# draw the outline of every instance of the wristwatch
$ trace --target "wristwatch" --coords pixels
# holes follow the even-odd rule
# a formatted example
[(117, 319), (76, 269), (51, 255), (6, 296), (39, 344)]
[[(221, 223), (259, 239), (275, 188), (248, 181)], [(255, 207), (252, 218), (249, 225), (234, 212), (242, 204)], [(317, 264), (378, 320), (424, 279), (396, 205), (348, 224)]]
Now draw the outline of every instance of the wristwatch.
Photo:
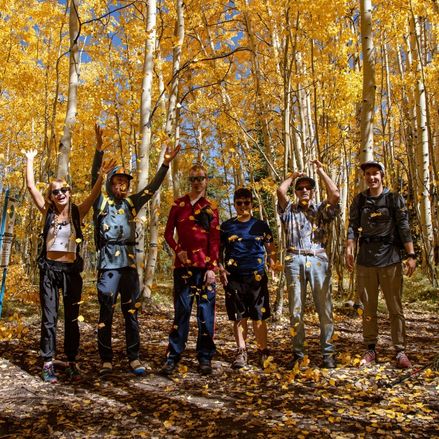
[(407, 253), (407, 258), (417, 259), (416, 258), (416, 253)]

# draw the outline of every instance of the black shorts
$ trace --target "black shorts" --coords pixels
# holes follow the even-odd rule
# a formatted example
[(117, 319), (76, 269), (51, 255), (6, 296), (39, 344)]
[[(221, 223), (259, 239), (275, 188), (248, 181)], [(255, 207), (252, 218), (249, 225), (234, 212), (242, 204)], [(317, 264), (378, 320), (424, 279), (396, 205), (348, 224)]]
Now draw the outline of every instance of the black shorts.
[(228, 276), (228, 283), (225, 289), (225, 300), (227, 312), (229, 320), (236, 321), (246, 318), (253, 320), (264, 320), (271, 316), (270, 309), (268, 287), (268, 279), (266, 273), (262, 272), (263, 273), (246, 275), (232, 274)]

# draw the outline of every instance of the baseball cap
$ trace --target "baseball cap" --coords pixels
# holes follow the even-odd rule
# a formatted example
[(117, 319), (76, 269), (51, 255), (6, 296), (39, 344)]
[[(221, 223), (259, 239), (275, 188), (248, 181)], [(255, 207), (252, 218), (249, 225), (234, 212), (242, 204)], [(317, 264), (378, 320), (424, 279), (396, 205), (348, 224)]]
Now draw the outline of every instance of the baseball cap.
[(372, 160), (364, 162), (360, 165), (360, 167), (364, 172), (367, 168), (372, 167), (376, 167), (380, 169), (383, 173), (385, 172), (385, 168), (383, 164), (380, 162)]
[(305, 182), (304, 181), (309, 183), (311, 187), (311, 189), (314, 189), (316, 187), (316, 183), (314, 179), (310, 177), (306, 176), (302, 176), (302, 177), (297, 178), (295, 184), (295, 190), (301, 182)]

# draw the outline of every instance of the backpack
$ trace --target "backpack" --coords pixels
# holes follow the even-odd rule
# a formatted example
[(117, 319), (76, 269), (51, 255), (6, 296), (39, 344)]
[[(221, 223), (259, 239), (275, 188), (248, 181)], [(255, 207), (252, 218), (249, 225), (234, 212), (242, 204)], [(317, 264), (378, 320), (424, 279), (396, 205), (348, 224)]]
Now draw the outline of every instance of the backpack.
[[(396, 220), (395, 211), (396, 213), (397, 200), (399, 197), (399, 192), (390, 192), (390, 191), (384, 194), (384, 205), (376, 206), (377, 205), (367, 206), (376, 211), (381, 208), (386, 207), (389, 211), (395, 224), (393, 228), (393, 233), (385, 236), (370, 236), (372, 237), (362, 236), (360, 238), (360, 242), (381, 242), (394, 245), (400, 249), (404, 249), (404, 246), (399, 235), (398, 229), (396, 226)], [(362, 211), (366, 206), (367, 197), (362, 191), (359, 195), (358, 212), (361, 221), (361, 217)]]
[[(110, 203), (110, 199), (106, 195), (102, 195), (102, 200), (97, 211), (96, 209), (93, 216), (94, 222), (94, 239), (97, 252), (104, 247), (106, 243), (104, 239), (102, 239), (100, 232), (101, 222), (104, 217), (108, 214), (108, 207)], [(125, 207), (129, 209), (134, 217), (138, 214), (134, 206), (134, 204), (130, 197), (126, 197), (122, 201)]]

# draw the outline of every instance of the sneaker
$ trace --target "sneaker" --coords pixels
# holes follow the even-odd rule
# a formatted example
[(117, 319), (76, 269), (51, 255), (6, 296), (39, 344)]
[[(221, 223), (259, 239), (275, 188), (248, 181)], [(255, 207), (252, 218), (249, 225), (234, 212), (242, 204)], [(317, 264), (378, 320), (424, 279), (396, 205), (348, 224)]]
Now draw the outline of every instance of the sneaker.
[(79, 367), (78, 367), (76, 362), (69, 362), (69, 365), (67, 369), (66, 368), (66, 373), (69, 378), (72, 382), (77, 382), (81, 380), (81, 375)]
[(99, 372), (100, 375), (105, 375), (111, 373), (113, 369), (112, 364), (111, 362), (103, 362), (101, 368)]
[(199, 370), (202, 375), (208, 375), (212, 374), (212, 371), (211, 360), (201, 360), (199, 364)]
[(258, 350), (258, 354), (259, 364), (262, 369), (265, 369), (266, 365), (266, 363), (269, 357), (269, 353), (268, 349), (264, 349), (262, 350)]
[(169, 358), (168, 358), (162, 368), (160, 372), (163, 375), (168, 376), (172, 374), (175, 369), (177, 365), (177, 363), (173, 360)]
[(145, 370), (145, 366), (141, 363), (139, 359), (136, 359), (130, 362), (130, 366), (132, 371), (135, 375), (141, 375), (145, 374), (146, 368)]
[(238, 349), (237, 354), (234, 361), (233, 360), (232, 367), (234, 369), (240, 369), (246, 366), (247, 364), (247, 352), (245, 348), (240, 348), (242, 349)]
[(43, 381), (49, 383), (53, 384), (57, 383), (57, 379), (54, 368), (53, 363), (48, 363), (43, 366), (42, 375), (42, 377)]
[(332, 369), (336, 368), (336, 362), (334, 354), (325, 354), (324, 356), (323, 354), (322, 368), (327, 369)]
[(377, 358), (376, 351), (374, 350), (368, 350), (363, 356), (362, 360), (360, 362), (360, 367), (366, 366), (377, 362)]
[(410, 361), (404, 351), (401, 351), (397, 353), (396, 358), (396, 367), (401, 369), (405, 369), (413, 367)]

